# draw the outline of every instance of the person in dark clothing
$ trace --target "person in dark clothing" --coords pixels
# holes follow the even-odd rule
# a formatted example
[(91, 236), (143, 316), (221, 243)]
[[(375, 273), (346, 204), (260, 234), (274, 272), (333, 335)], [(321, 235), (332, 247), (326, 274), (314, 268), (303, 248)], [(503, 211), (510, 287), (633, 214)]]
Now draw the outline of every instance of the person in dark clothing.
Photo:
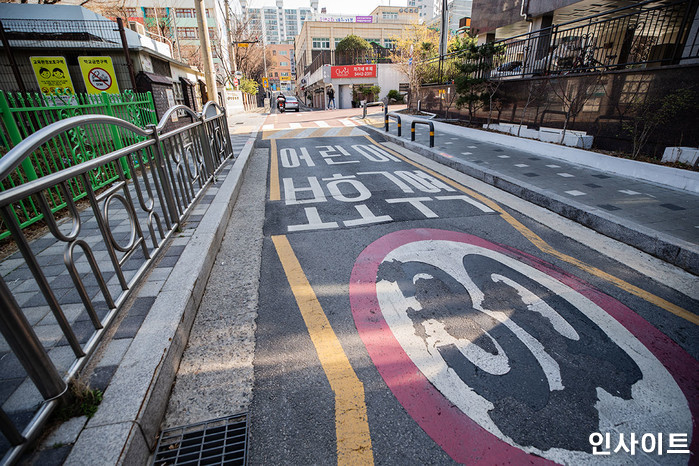
[(332, 87), (330, 87), (327, 92), (328, 100), (328, 109), (335, 109), (334, 91)]

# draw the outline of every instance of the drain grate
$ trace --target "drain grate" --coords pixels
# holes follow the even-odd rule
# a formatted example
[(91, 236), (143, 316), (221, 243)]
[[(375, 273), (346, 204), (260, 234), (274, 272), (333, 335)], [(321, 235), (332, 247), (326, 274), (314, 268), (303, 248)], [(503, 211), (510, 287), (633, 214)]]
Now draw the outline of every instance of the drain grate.
[(184, 465), (245, 465), (247, 449), (248, 414), (244, 413), (195, 424), (168, 429), (161, 433), (152, 465), (157, 466)]

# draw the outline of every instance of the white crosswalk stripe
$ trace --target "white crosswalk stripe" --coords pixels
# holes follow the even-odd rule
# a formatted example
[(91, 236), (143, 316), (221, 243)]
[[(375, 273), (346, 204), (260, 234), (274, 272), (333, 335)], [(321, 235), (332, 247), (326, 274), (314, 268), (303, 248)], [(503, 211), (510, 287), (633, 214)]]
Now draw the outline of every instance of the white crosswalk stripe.
[(293, 129), (297, 129), (302, 127), (301, 123), (290, 123), (289, 126)]
[(345, 126), (356, 126), (356, 122), (355, 124), (353, 121), (346, 119), (341, 119), (343, 120), (338, 120)]
[(315, 123), (320, 127), (330, 127), (330, 126), (327, 122), (323, 121), (316, 121)]
[(274, 125), (272, 124), (265, 124), (267, 125), (263, 125), (263, 130), (272, 130), (274, 129)]

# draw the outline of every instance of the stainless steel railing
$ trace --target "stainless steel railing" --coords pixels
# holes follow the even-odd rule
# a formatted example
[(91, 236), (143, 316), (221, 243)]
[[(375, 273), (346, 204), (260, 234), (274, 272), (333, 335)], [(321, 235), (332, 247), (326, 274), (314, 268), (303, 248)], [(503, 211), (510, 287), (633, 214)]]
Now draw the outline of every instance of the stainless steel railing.
[[(0, 213), (24, 262), (18, 267), (28, 269), (36, 289), (50, 309), (51, 323), (58, 327), (72, 353), (72, 364), (59, 367), (52, 357), (52, 348), (38, 337), (16, 298), (18, 294), (0, 275), (0, 333), (5, 344), (19, 361), (41, 396), (40, 406), (27, 426), (18, 427), (12, 420), (11, 414), (0, 408), (0, 430), (11, 447), (2, 463), (10, 463), (17, 459), (22, 449), (38, 432), (72, 379), (85, 364), (132, 290), (137, 285), (172, 234), (178, 229), (197, 198), (214, 178), (221, 165), (233, 155), (225, 110), (210, 101), (199, 114), (182, 105), (170, 108), (157, 125), (149, 125), (145, 130), (117, 118), (99, 115), (78, 116), (57, 122), (43, 128), (24, 140), (0, 159), (0, 181), (16, 175), (16, 168), (37, 150), (50, 155), (58, 139), (73, 141), (82, 138), (111, 144), (119, 132), (139, 136), (139, 142), (7, 190), (0, 192)], [(16, 210), (20, 201), (32, 196), (39, 204), (55, 251), (63, 251), (63, 264), (51, 263), (53, 277), (58, 269), (67, 281), (69, 276), (92, 328), (88, 336), (79, 336), (46, 272), (48, 267), (41, 252), (35, 250), (17, 220)], [(118, 180), (99, 191), (94, 190), (90, 179), (106, 169), (117, 171)], [(67, 204), (68, 220), (59, 221), (51, 208), (60, 203)], [(169, 130), (167, 123), (174, 117), (191, 119), (191, 123)], [(79, 189), (87, 193), (79, 202), (70, 193)], [(100, 249), (100, 260), (95, 256)]]

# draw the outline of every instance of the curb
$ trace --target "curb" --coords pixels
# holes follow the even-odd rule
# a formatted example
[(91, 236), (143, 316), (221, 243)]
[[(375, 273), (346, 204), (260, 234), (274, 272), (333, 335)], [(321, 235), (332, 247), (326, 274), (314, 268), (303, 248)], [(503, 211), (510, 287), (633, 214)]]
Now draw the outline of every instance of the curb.
[(253, 150), (256, 133), (254, 131), (246, 143), (188, 244), (157, 297), (146, 318), (126, 353), (105, 392), (100, 408), (79, 436), (64, 464), (77, 465), (105, 464), (118, 465), (143, 464), (155, 448), (161, 421), (167, 407), (170, 391), (213, 264), (242, 184), (242, 180)]
[[(614, 157), (582, 149), (490, 131), (464, 127), (456, 127), (434, 120), (435, 125), (445, 125), (439, 129), (446, 133), (468, 138), (476, 141), (496, 144), (528, 152), (535, 152), (539, 155), (619, 175), (695, 193), (699, 193), (699, 172), (686, 170), (680, 170), (661, 165), (656, 165), (629, 159)], [(408, 125), (414, 119), (420, 119), (413, 115), (401, 114)]]
[[(604, 235), (629, 245), (669, 263), (684, 269), (699, 276), (699, 251), (696, 246), (688, 242), (650, 229), (641, 225), (613, 216), (602, 210), (589, 207), (553, 193), (551, 193), (519, 180), (512, 178), (456, 158), (445, 158), (439, 151), (402, 139), (366, 124), (363, 129), (381, 136), (386, 140), (415, 152), (437, 162), (547, 209), (592, 229)], [(528, 148), (528, 153), (533, 150)]]

